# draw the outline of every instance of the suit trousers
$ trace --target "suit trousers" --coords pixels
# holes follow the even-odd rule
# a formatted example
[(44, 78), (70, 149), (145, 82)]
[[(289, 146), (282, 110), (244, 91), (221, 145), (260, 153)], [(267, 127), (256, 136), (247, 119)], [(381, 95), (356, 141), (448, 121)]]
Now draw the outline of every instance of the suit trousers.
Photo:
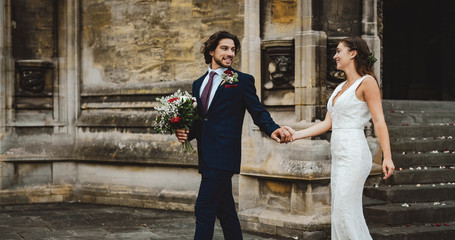
[(236, 211), (235, 204), (232, 193), (232, 179), (233, 173), (228, 171), (206, 168), (202, 172), (202, 178), (196, 203), (195, 208), (196, 223), (195, 240), (211, 240), (213, 237), (214, 227), (216, 218), (218, 218), (223, 231), (224, 237), (227, 240), (239, 240), (243, 239), (239, 221)]

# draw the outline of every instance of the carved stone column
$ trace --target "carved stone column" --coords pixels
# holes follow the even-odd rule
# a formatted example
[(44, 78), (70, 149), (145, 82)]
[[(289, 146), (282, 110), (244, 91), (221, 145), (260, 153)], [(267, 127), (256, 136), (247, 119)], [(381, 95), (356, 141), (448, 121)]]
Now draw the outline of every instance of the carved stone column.
[(65, 132), (71, 134), (76, 134), (75, 122), (80, 113), (80, 74), (81, 70), (80, 55), (80, 30), (80, 12), (75, 10), (81, 9), (80, 0), (70, 0), (66, 1), (60, 1), (59, 8), (60, 15), (59, 18), (59, 23), (60, 23), (58, 36), (59, 40), (59, 56), (58, 60), (59, 70), (59, 90), (58, 99), (59, 105), (57, 108), (56, 117), (56, 121), (63, 123), (58, 129), (59, 132)]
[(242, 42), (242, 71), (243, 71), (252, 75), (257, 79), (255, 83), (259, 99), (261, 96), (261, 80), (261, 49), (260, 26), (260, 0), (246, 0), (244, 4), (245, 10), (248, 9), (245, 15), (244, 30), (245, 33)]
[(382, 86), (382, 81), (380, 68), (381, 66), (381, 43), (380, 39), (378, 35), (378, 24), (377, 20), (378, 18), (377, 9), (378, 3), (377, 5), (377, 0), (363, 0), (363, 7), (362, 30), (362, 37), (367, 43), (371, 51), (375, 56), (377, 60), (373, 67), (373, 71), (376, 76), (380, 86)]
[(14, 62), (12, 56), (12, 46), (11, 25), (12, 27), (11, 18), (11, 0), (0, 0), (0, 24), (1, 28), (0, 43), (0, 134), (4, 135), (3, 134), (7, 132), (7, 122), (11, 120), (13, 116), (12, 108), (13, 98), (14, 68)]
[(317, 108), (322, 106), (324, 102), (323, 95), (323, 86), (325, 86), (326, 62), (326, 51), (327, 37), (325, 32), (319, 30), (317, 1), (309, 0), (301, 0), (298, 5), (300, 21), (295, 34), (295, 104), (295, 113), (296, 121), (302, 121), (311, 122), (315, 120)]
[[(12, 58), (11, 37), (11, 11), (10, 7), (11, 5), (10, 0), (0, 0), (0, 24), (1, 28), (0, 33), (0, 149), (4, 149), (4, 145), (3, 140), (8, 131), (7, 126), (8, 119), (12, 116), (11, 112), (12, 98), (12, 90), (11, 83), (13, 82), (14, 72), (14, 66)], [(14, 165), (0, 161), (0, 190), (4, 189), (4, 185), (7, 185), (14, 171)]]

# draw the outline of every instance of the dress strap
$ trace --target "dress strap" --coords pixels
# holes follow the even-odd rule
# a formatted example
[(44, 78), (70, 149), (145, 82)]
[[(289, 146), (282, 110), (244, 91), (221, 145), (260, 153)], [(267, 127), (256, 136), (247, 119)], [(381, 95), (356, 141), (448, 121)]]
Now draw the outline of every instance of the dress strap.
[(367, 74), (363, 76), (359, 79), (353, 84), (353, 89), (357, 90), (358, 87), (363, 81), (366, 77), (370, 77), (372, 76)]

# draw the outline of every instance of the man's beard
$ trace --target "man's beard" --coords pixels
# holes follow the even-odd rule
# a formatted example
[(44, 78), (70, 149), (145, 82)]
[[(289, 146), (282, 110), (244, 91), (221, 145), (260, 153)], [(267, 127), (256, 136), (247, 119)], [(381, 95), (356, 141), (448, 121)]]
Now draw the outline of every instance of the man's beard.
[(228, 68), (232, 65), (233, 61), (233, 59), (231, 60), (231, 64), (227, 65), (222, 62), (222, 60), (218, 59), (215, 58), (214, 60), (216, 64), (222, 67)]

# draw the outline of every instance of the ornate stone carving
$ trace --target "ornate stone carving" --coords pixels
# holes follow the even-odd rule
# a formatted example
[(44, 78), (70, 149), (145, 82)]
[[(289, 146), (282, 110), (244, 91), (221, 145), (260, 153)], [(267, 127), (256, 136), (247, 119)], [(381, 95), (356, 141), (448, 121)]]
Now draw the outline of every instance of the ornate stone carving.
[(294, 63), (293, 44), (292, 40), (271, 40), (269, 41), (264, 41), (263, 46), (264, 60), (263, 65), (265, 69), (264, 74), (264, 79), (263, 83), (265, 89), (293, 88), (294, 80)]
[(49, 83), (53, 81), (51, 79), (46, 79), (46, 74), (49, 69), (52, 68), (52, 63), (46, 61), (38, 60), (17, 60), (16, 63), (18, 75), (18, 83), (17, 89), (18, 93), (25, 94), (29, 93), (36, 94), (40, 93), (45, 94), (45, 92), (51, 92), (51, 90), (45, 87), (51, 88), (52, 84)]
[(25, 90), (30, 92), (37, 93), (42, 92), (44, 89), (45, 83), (43, 73), (43, 69), (32, 70), (28, 69), (29, 70), (20, 70), (20, 87)]
[(272, 59), (269, 64), (269, 68), (270, 78), (273, 83), (273, 85), (278, 87), (285, 86), (289, 86), (293, 84), (294, 80), (293, 71), (292, 72), (293, 67), (293, 63), (291, 57), (289, 56), (280, 55), (278, 56), (271, 57)]

